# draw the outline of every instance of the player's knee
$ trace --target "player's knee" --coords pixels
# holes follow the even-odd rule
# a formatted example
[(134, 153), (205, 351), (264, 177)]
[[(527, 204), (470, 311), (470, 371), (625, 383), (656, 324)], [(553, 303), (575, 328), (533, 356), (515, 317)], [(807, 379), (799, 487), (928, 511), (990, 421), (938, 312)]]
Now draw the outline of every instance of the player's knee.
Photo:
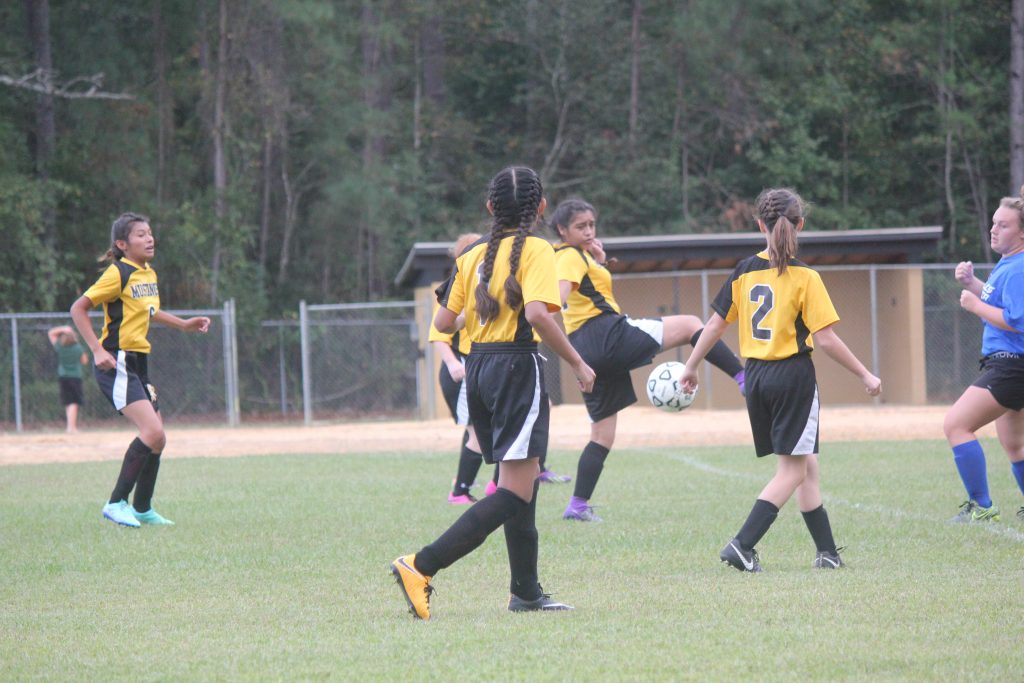
[(166, 445), (166, 435), (162, 428), (143, 430), (140, 436), (141, 440), (155, 453), (162, 453)]

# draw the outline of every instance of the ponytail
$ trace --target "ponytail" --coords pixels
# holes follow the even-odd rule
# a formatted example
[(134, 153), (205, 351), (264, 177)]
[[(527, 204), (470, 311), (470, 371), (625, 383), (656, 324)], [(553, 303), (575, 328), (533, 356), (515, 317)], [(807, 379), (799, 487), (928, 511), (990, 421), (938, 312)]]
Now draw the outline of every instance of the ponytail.
[(770, 265), (781, 275), (785, 273), (790, 260), (796, 257), (798, 248), (797, 227), (804, 214), (804, 202), (796, 192), (787, 188), (763, 190), (757, 199), (756, 206), (759, 218), (764, 224), (768, 232), (767, 242)]

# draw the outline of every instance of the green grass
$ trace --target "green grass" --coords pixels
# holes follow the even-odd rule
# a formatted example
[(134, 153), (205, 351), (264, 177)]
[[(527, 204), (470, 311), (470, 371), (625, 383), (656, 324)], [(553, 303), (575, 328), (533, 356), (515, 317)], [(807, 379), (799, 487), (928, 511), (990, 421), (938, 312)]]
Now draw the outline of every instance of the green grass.
[[(538, 512), (543, 586), (577, 608), (570, 613), (513, 615), (506, 611), (508, 577), (503, 535), (496, 532), (480, 549), (436, 577), (431, 622), (413, 620), (385, 568), (390, 560), (434, 540), (462, 511), (443, 502), (456, 463), (454, 452), (167, 460), (157, 489), (157, 509), (178, 523), (174, 528), (123, 529), (101, 519), (99, 510), (117, 472), (117, 462), (0, 467), (0, 680), (411, 680), (464, 678), (484, 680), (1019, 680), (1024, 666), (1022, 644), (1024, 525), (1012, 515), (1022, 500), (998, 445), (987, 443), (993, 494), (1004, 510), (1002, 524), (950, 526), (962, 494), (949, 453), (940, 442), (828, 444), (822, 463), (827, 507), (849, 568), (836, 572), (811, 570), (814, 549), (793, 500), (759, 546), (766, 574), (747, 575), (719, 565), (717, 552), (738, 528), (775, 463), (754, 458), (750, 448), (689, 448), (614, 452), (594, 498), (605, 523), (588, 525), (559, 520), (572, 485), (542, 486)], [(574, 470), (575, 454), (559, 452), (550, 459), (557, 472)]]

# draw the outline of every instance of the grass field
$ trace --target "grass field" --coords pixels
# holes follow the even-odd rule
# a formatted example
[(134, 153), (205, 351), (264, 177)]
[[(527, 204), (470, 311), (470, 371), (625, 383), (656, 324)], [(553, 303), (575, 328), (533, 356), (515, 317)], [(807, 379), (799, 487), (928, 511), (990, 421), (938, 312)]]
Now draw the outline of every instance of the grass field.
[[(156, 508), (178, 523), (174, 528), (123, 529), (101, 519), (100, 508), (119, 467), (114, 462), (0, 467), (0, 680), (453, 680), (928, 680), (1019, 681), (1024, 675), (1024, 524), (1013, 515), (1022, 500), (997, 444), (987, 443), (993, 495), (1004, 511), (1003, 523), (984, 526), (947, 524), (962, 496), (951, 458), (941, 442), (828, 444), (821, 464), (827, 504), (848, 568), (830, 572), (810, 569), (814, 549), (793, 501), (759, 546), (765, 574), (749, 575), (719, 565), (716, 553), (740, 525), (774, 464), (754, 458), (750, 447), (615, 451), (594, 497), (605, 523), (588, 525), (559, 520), (572, 485), (544, 485), (540, 493), (541, 575), (545, 589), (577, 608), (569, 613), (519, 615), (506, 612), (508, 577), (503, 535), (498, 531), (476, 552), (437, 576), (431, 622), (413, 620), (385, 568), (396, 555), (415, 551), (436, 537), (462, 511), (443, 502), (455, 465), (455, 452), (177, 459), (163, 463)], [(551, 461), (561, 472), (574, 470), (575, 453), (555, 452)]]

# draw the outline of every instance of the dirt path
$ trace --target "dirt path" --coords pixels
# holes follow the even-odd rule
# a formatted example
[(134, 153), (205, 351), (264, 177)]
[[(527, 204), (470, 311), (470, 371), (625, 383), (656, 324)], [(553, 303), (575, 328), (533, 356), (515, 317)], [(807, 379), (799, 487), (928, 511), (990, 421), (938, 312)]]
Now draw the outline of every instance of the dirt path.
[[(321, 424), (310, 426), (244, 426), (237, 428), (195, 428), (169, 424), (167, 457), (224, 457), (286, 453), (317, 453), (455, 450), (460, 431), (448, 420)], [(646, 406), (628, 408), (619, 418), (616, 448), (689, 445), (750, 444), (749, 424), (744, 411), (685, 411), (679, 414), (668, 414)], [(947, 407), (885, 406), (858, 408), (823, 408), (821, 416), (822, 441), (942, 439), (942, 421)], [(6, 433), (0, 436), (0, 465), (119, 460), (133, 434), (126, 422), (124, 429), (87, 431), (71, 436), (60, 432)], [(589, 439), (589, 422), (581, 405), (563, 405), (552, 410), (550, 448), (577, 450)], [(981, 435), (994, 437), (994, 430), (989, 426)]]

